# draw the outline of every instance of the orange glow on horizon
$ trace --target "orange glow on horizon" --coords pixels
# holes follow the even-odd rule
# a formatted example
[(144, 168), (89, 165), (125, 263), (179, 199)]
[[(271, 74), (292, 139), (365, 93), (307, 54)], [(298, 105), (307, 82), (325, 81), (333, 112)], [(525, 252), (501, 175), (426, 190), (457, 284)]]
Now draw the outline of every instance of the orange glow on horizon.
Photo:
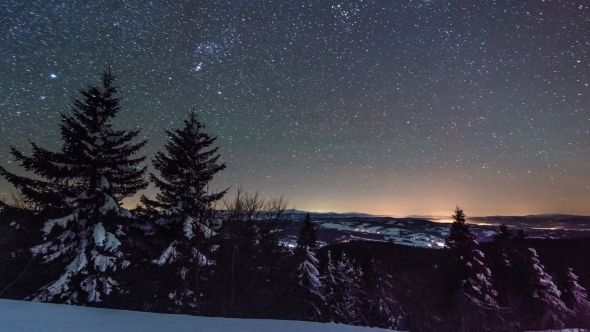
[[(454, 209), (457, 205), (464, 210), (467, 216), (467, 221), (472, 224), (493, 226), (488, 223), (480, 222), (472, 222), (468, 219), (475, 217), (494, 216), (520, 216), (544, 214), (557, 214), (590, 215), (584, 211), (558, 211), (561, 209), (537, 209), (534, 205), (523, 204), (512, 206), (498, 204), (484, 206), (471, 203), (452, 202), (432, 200), (425, 200), (420, 197), (409, 197), (405, 199), (397, 200), (390, 198), (384, 198), (378, 201), (364, 200), (349, 197), (338, 199), (330, 196), (326, 197), (310, 195), (311, 196), (291, 199), (286, 194), (285, 197), (288, 203), (287, 209), (294, 209), (302, 211), (321, 213), (362, 213), (372, 215), (398, 218), (411, 217), (417, 217), (440, 223), (453, 223), (452, 217)], [(139, 203), (139, 195), (123, 199), (122, 206), (127, 209), (134, 209)], [(230, 193), (227, 197), (231, 198)]]

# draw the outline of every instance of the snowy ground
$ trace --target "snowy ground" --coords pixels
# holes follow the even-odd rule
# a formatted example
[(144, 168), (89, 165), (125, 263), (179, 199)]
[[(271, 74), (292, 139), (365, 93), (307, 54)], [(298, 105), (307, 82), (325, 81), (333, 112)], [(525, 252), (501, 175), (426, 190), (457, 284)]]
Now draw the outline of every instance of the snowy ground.
[(104, 331), (145, 332), (153, 331), (196, 332), (245, 332), (264, 331), (297, 332), (305, 331), (324, 332), (376, 332), (389, 330), (333, 324), (316, 323), (296, 321), (242, 319), (199, 317), (182, 315), (159, 314), (129, 311), (91, 308), (33, 302), (6, 300), (0, 299), (0, 332), (50, 331), (71, 332), (100, 332)]
[[(587, 332), (590, 330), (586, 329), (582, 329), (574, 328), (575, 329), (570, 329), (554, 330), (536, 331), (537, 332)], [(534, 330), (533, 332), (535, 332)]]

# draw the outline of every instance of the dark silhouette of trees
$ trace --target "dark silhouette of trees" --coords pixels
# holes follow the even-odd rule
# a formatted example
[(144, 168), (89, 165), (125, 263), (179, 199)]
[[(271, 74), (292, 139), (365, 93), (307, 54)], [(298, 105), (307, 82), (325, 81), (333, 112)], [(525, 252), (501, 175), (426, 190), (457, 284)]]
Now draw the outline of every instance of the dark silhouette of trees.
[(160, 177), (150, 172), (150, 179), (160, 191), (153, 201), (142, 195), (141, 200), (153, 214), (160, 214), (155, 227), (161, 238), (166, 238), (166, 247), (162, 250), (159, 258), (154, 259), (153, 263), (164, 266), (163, 269), (171, 269), (170, 278), (167, 282), (168, 287), (163, 287), (161, 296), (171, 301), (169, 308), (172, 312), (200, 313), (202, 300), (200, 295), (203, 291), (200, 286), (203, 268), (214, 264), (210, 259), (210, 240), (217, 232), (221, 225), (221, 219), (217, 217), (213, 205), (223, 197), (227, 190), (216, 193), (209, 193), (207, 188), (214, 175), (227, 167), (223, 163), (219, 163), (218, 147), (210, 148), (216, 139), (203, 131), (204, 127), (193, 110), (184, 122), (184, 127), (173, 131), (166, 131), (169, 139), (165, 146), (165, 152), (158, 151), (152, 161), (155, 169), (160, 172)]
[(362, 278), (363, 274), (359, 267), (356, 266), (354, 262), (349, 260), (343, 251), (339, 259), (333, 261), (330, 252), (328, 252), (328, 260), (324, 272), (320, 278), (321, 282), (321, 294), (325, 301), (324, 312), (322, 313), (326, 320), (332, 322), (353, 325), (359, 325), (366, 321), (362, 313), (362, 301), (364, 294), (362, 290), (363, 282)]
[(460, 281), (460, 289), (457, 295), (458, 312), (454, 313), (459, 315), (455, 324), (459, 325), (458, 329), (462, 330), (483, 329), (488, 323), (486, 319), (498, 311), (496, 299), (497, 291), (492, 287), (491, 272), (484, 262), (484, 255), (478, 248), (478, 244), (476, 240), (476, 235), (470, 230), (470, 226), (466, 223), (464, 211), (457, 206), (453, 216), (454, 221), (450, 227), (450, 234), (445, 240), (446, 245), (452, 250), (455, 260), (456, 276)]
[(395, 281), (392, 275), (381, 267), (379, 262), (372, 258), (369, 261), (366, 267), (362, 269), (363, 273), (362, 289), (361, 311), (365, 324), (382, 328), (397, 329), (401, 329), (405, 313), (398, 299), (404, 292), (400, 291), (399, 282)]
[(522, 229), (514, 232), (505, 225), (501, 225), (497, 233), (493, 236), (496, 251), (494, 268), (497, 278), (496, 283), (500, 292), (499, 301), (507, 310), (506, 320), (509, 325), (516, 329), (523, 328), (555, 328), (560, 329), (564, 327), (567, 320), (573, 313), (564, 303), (561, 299), (561, 292), (556, 285), (541, 263), (535, 249), (527, 245), (526, 234)]
[(558, 275), (557, 280), (562, 290), (562, 300), (573, 313), (568, 320), (569, 326), (586, 327), (590, 327), (590, 303), (586, 289), (579, 284), (578, 281), (579, 277), (574, 273), (572, 268), (569, 267), (565, 269), (562, 269)]
[(288, 216), (286, 210), (287, 202), (281, 197), (268, 199), (260, 197), (259, 193), (249, 194), (239, 187), (233, 199), (223, 201), (224, 222), (220, 232), (219, 247), (213, 254), (216, 263), (212, 280), (211, 297), (216, 298), (209, 313), (229, 317), (261, 317), (272, 318), (285, 317), (295, 319), (296, 308), (289, 287), (290, 272), (293, 268), (292, 251), (279, 243), (279, 235), (283, 224)]
[(321, 293), (322, 284), (320, 278), (320, 274), (318, 270), (319, 262), (316, 256), (318, 247), (317, 240), (317, 229), (312, 221), (309, 212), (305, 217), (297, 239), (297, 246), (294, 252), (296, 263), (296, 278), (297, 282), (296, 293), (299, 294), (299, 299), (306, 311), (305, 315), (309, 318), (316, 321), (320, 320), (321, 314), (320, 308), (323, 307), (325, 300)]
[(61, 115), (61, 133), (63, 141), (61, 151), (53, 152), (31, 143), (32, 153), (28, 156), (11, 147), (11, 153), (24, 169), (37, 175), (35, 179), (13, 174), (0, 167), (0, 173), (22, 193), (26, 204), (31, 204), (42, 209), (45, 215), (53, 216), (44, 223), (42, 231), (47, 242), (33, 247), (32, 251), (46, 262), (59, 261), (65, 264), (65, 269), (59, 278), (43, 287), (33, 298), (40, 301), (50, 301), (72, 303), (90, 303), (103, 301), (105, 297), (120, 287), (115, 277), (116, 272), (128, 266), (129, 262), (120, 247), (120, 239), (124, 234), (123, 228), (131, 214), (120, 206), (121, 200), (148, 186), (144, 178), (145, 168), (137, 167), (146, 157), (133, 157), (147, 142), (143, 141), (136, 143), (132, 142), (140, 130), (114, 130), (112, 121), (120, 110), (119, 99), (114, 96), (118, 89), (113, 85), (114, 77), (110, 72), (103, 72), (101, 85), (79, 90), (82, 99), (74, 99), (69, 113)]

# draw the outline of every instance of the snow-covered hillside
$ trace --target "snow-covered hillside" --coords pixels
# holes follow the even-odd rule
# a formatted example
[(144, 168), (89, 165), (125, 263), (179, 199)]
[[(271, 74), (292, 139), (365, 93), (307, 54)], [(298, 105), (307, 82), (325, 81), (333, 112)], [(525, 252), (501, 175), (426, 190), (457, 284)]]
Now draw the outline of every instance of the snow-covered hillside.
[[(318, 239), (321, 245), (359, 240), (389, 242), (413, 246), (429, 248), (444, 248), (444, 240), (448, 235), (451, 219), (438, 217), (415, 217), (397, 218), (351, 213), (312, 213), (311, 217), (318, 229)], [(590, 236), (590, 217), (581, 216), (547, 215), (518, 217), (502, 216), (469, 218), (467, 222), (471, 224), (471, 231), (477, 235), (477, 242), (491, 241), (493, 236), (498, 230), (499, 225), (504, 224), (514, 228), (523, 228), (530, 238), (552, 238), (556, 239), (575, 238)], [(290, 213), (293, 223), (284, 225), (282, 242), (294, 247), (304, 213), (300, 211)]]
[(200, 317), (184, 315), (159, 314), (129, 311), (92, 308), (33, 302), (17, 301), (0, 299), (0, 332), (51, 331), (70, 332), (100, 332), (104, 331), (145, 332), (153, 331), (196, 332), (249, 332), (260, 331), (295, 332), (307, 331), (322, 332), (377, 332), (390, 330), (334, 324), (273, 320), (239, 319)]

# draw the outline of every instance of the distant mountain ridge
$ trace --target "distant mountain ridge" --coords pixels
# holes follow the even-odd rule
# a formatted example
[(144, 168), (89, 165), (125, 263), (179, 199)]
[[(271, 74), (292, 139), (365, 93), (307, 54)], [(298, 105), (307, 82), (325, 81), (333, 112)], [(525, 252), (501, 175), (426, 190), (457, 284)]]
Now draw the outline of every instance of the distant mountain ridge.
[[(429, 219), (432, 218), (451, 218), (451, 214), (447, 215), (408, 215), (403, 217), (399, 217), (388, 215), (377, 215), (359, 212), (315, 212), (293, 209), (288, 209), (287, 212), (291, 212), (297, 214), (304, 214), (309, 213), (312, 215), (343, 216), (355, 216), (378, 217), (407, 218)], [(473, 217), (468, 217), (468, 219), (478, 219), (497, 218), (501, 219), (518, 218), (545, 218), (558, 219), (581, 218), (587, 218), (590, 222), (590, 216), (556, 213), (551, 213), (549, 214), (531, 214), (522, 216), (504, 215), (477, 216)]]
[(339, 213), (337, 212), (311, 212), (300, 210), (292, 209), (290, 209), (285, 212), (296, 215), (304, 215), (308, 213), (312, 216), (321, 216), (328, 217), (326, 216), (347, 217), (377, 217), (376, 215), (366, 214), (368, 213), (350, 212)]

